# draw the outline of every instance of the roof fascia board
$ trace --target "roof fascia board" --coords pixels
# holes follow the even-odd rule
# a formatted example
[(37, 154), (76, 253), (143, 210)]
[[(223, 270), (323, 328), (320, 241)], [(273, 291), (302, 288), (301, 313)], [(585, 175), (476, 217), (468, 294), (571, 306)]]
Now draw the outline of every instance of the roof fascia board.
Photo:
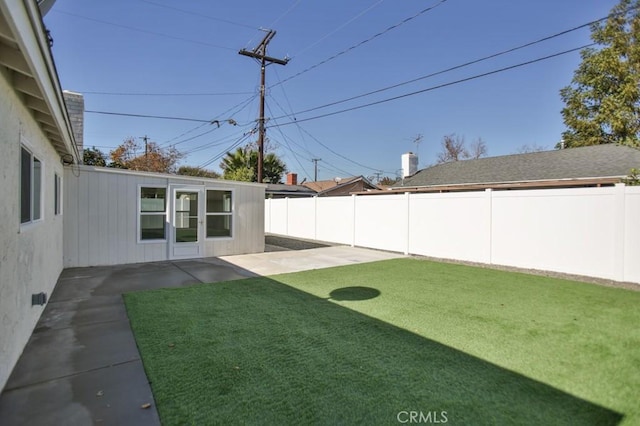
[(169, 173), (150, 172), (106, 167), (79, 165), (72, 165), (73, 169), (81, 171), (118, 174), (136, 176), (141, 176), (155, 178), (172, 179), (176, 179), (197, 182), (202, 182), (221, 183), (230, 185), (262, 188), (266, 188), (268, 184), (227, 180), (193, 176), (181, 175)]

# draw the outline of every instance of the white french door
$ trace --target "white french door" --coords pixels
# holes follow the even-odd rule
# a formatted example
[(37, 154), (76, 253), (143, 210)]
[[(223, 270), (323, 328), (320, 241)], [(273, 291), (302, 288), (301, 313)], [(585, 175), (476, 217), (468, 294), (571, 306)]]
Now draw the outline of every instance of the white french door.
[(203, 257), (203, 242), (204, 238), (202, 209), (204, 196), (204, 189), (201, 187), (185, 186), (171, 186), (171, 193), (172, 198), (171, 207), (170, 234), (169, 255), (170, 259), (191, 258)]

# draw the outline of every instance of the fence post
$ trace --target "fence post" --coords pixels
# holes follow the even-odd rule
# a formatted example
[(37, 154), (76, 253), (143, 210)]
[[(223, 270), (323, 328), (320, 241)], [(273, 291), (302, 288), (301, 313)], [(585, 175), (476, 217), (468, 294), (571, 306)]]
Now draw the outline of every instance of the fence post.
[(615, 183), (614, 220), (614, 241), (613, 256), (614, 260), (612, 278), (617, 281), (625, 281), (625, 276), (624, 272), (625, 268), (624, 260), (625, 258), (624, 248), (625, 242), (625, 200), (626, 192), (624, 183)]
[(352, 240), (351, 247), (355, 247), (356, 241), (356, 196), (357, 195), (353, 194), (351, 195), (352, 199)]
[(406, 222), (406, 238), (404, 254), (409, 256), (410, 246), (411, 231), (410, 222), (410, 193), (405, 191), (405, 197), (406, 201), (405, 205), (406, 207), (406, 216), (405, 214)]
[(285, 235), (289, 236), (289, 197), (285, 197)]
[(492, 264), (492, 224), (493, 220), (492, 203), (492, 197), (493, 193), (491, 188), (487, 188), (485, 191), (487, 211), (488, 218), (487, 229), (487, 253), (485, 258), (487, 264)]
[(318, 205), (317, 207), (318, 202), (318, 198), (317, 195), (313, 197), (314, 199), (314, 240), (317, 240), (317, 230), (318, 226), (317, 225), (318, 219), (318, 215), (317, 210), (318, 212)]
[(271, 199), (267, 198), (265, 201), (265, 232), (269, 233), (271, 229), (271, 203)]

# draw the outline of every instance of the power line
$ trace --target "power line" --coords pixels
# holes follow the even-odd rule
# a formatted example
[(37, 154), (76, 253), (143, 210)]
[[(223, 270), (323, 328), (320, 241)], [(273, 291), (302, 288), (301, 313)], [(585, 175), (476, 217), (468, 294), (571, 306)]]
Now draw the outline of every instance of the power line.
[(273, 22), (271, 23), (270, 28), (272, 28), (276, 26), (274, 25), (285, 17), (292, 11), (297, 7), (302, 0), (296, 0), (284, 13)]
[[(453, 71), (491, 59), (510, 53), (544, 42), (593, 25), (608, 19), (618, 14), (613, 14), (554, 34), (546, 37), (511, 48), (477, 59), (412, 79), (354, 96), (319, 106), (296, 112), (295, 114), (301, 114), (351, 101), (357, 99), (386, 91), (426, 79)], [(622, 13), (626, 13), (639, 7), (633, 6)], [(282, 118), (285, 116), (275, 117), (276, 118)]]
[(114, 92), (92, 91), (84, 91), (78, 90), (83, 94), (113, 96), (165, 96), (169, 97), (190, 96), (218, 96), (239, 95), (252, 94), (255, 92), (230, 92), (208, 93), (154, 93), (132, 92)]
[(83, 112), (87, 113), (118, 116), (123, 116), (143, 118), (161, 119), (170, 120), (189, 121), (193, 122), (208, 123), (212, 123), (212, 120), (206, 120), (190, 118), (181, 117), (163, 116), (149, 115), (139, 114), (123, 113), (107, 111), (86, 110)]
[(323, 41), (332, 35), (341, 30), (367, 13), (374, 8), (380, 4), (385, 0), (378, 0), (377, 2), (363, 10), (357, 15), (338, 27), (328, 33), (315, 42), (308, 46), (304, 48), (295, 55), (292, 56), (292, 58), (296, 57), (302, 54), (311, 48), (315, 46)]
[(139, 0), (139, 1), (159, 7), (160, 7), (199, 17), (211, 20), (218, 22), (221, 22), (236, 26), (250, 29), (254, 30), (259, 28), (256, 27), (232, 21), (225, 19), (205, 15), (199, 12), (195, 12), (166, 5), (158, 3), (153, 2), (148, 0)]
[[(380, 168), (373, 168), (365, 165), (347, 157), (337, 152), (323, 143), (318, 139), (312, 135), (307, 131), (301, 127), (299, 128), (319, 144), (326, 149), (335, 155), (345, 160), (363, 168), (375, 171), (380, 171)], [(390, 172), (385, 172), (388, 173)]]
[[(188, 130), (177, 136), (172, 138), (167, 141), (159, 145), (169, 145), (171, 142), (205, 126), (206, 124), (210, 124), (213, 120), (219, 119), (223, 116), (231, 116), (236, 114), (241, 111), (254, 100), (257, 94), (254, 95), (235, 105), (220, 114), (216, 116), (210, 121), (208, 123), (204, 123), (189, 130)], [(237, 111), (233, 111), (239, 107), (241, 108)]]
[(333, 60), (377, 38), (383, 35), (428, 12), (436, 8), (449, 0), (441, 0), (433, 6), (428, 7), (409, 17), (366, 39), (324, 60), (289, 77), (274, 85), (282, 84), (307, 72), (312, 70)]
[[(291, 153), (298, 164), (301, 170), (306, 174), (309, 179), (311, 177), (310, 176), (306, 170), (302, 165), (296, 153), (291, 147), (287, 139), (288, 139), (285, 135), (281, 128), (278, 127), (277, 130), (279, 132), (283, 139), (284, 143)], [(267, 108), (272, 116), (273, 114), (270, 107), (267, 103)]]
[[(404, 98), (458, 84), (499, 73), (521, 67), (529, 65), (546, 60), (594, 46), (597, 43), (592, 43), (580, 47), (567, 50), (535, 59), (499, 69), (450, 82), (441, 84), (427, 88), (384, 99), (328, 113), (302, 119), (297, 119), (278, 125), (283, 126), (308, 121), (314, 120), (344, 113), (369, 107), (376, 105), (385, 103)], [(276, 126), (268, 126), (270, 128)]]
[(115, 23), (68, 12), (62, 11), (58, 9), (53, 9), (52, 12), (66, 15), (94, 22), (126, 29), (137, 32), (158, 36), (175, 40), (221, 49), (235, 51), (236, 49), (228, 47), (190, 39), (179, 37), (157, 32)]
[(199, 168), (204, 168), (208, 166), (217, 160), (221, 158), (233, 149), (241, 144), (254, 132), (250, 132), (245, 134), (239, 139), (220, 153), (211, 158), (200, 165)]
[[(326, 149), (339, 157), (352, 163), (357, 165), (371, 170), (378, 171), (379, 169), (374, 168), (366, 166), (338, 153), (325, 145), (320, 141), (304, 129), (296, 122), (296, 126), (302, 137), (302, 131), (308, 135), (315, 140), (318, 144), (322, 146)], [(293, 117), (287, 113), (277, 100), (273, 97), (271, 98), (280, 109), (286, 116), (288, 118)], [(346, 173), (348, 176), (350, 173), (340, 169), (333, 165), (333, 168), (341, 173)], [(312, 157), (316, 157), (316, 155), (312, 153), (306, 148), (301, 147), (309, 153)], [(323, 163), (328, 164), (326, 161)], [(275, 121), (277, 119), (271, 119)], [(299, 146), (301, 145), (295, 144)], [(284, 94), (284, 88), (283, 91)]]

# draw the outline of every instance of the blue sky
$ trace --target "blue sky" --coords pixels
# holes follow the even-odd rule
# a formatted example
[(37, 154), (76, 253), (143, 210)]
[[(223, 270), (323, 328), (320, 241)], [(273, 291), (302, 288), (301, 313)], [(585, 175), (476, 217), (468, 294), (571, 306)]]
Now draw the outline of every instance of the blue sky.
[[(220, 126), (200, 122), (85, 113), (85, 146), (95, 146), (107, 153), (126, 138), (146, 136), (165, 147), (172, 144), (187, 155), (180, 163), (219, 170), (220, 156), (240, 142), (257, 139), (251, 132), (258, 116), (259, 65), (255, 60), (238, 54), (239, 49), (253, 49), (265, 35), (259, 28), (271, 28), (278, 32), (267, 48), (269, 56), (292, 59), (286, 66), (267, 66), (267, 135), (271, 147), (300, 178), (314, 179), (313, 157), (318, 159), (319, 180), (350, 175), (394, 175), (400, 168), (401, 153), (418, 150), (420, 168), (434, 163), (444, 135), (455, 133), (469, 142), (482, 137), (491, 156), (515, 153), (523, 144), (553, 148), (564, 129), (559, 90), (569, 83), (581, 59), (578, 51), (461, 83), (450, 83), (590, 44), (589, 31), (586, 27), (515, 52), (367, 96), (307, 112), (305, 111), (422, 77), (546, 37), (606, 16), (617, 0), (550, 0), (528, 1), (498, 0), (373, 0), (335, 1), (288, 0), (215, 2), (200, 0), (173, 2), (166, 0), (58, 0), (44, 20), (54, 39), (53, 51), (63, 89), (85, 93), (85, 110), (185, 118), (205, 121), (218, 119)], [(339, 111), (379, 101), (383, 103), (346, 112)], [(423, 91), (417, 94), (386, 102), (393, 97)], [(424, 138), (418, 146), (412, 142), (419, 133)]]

